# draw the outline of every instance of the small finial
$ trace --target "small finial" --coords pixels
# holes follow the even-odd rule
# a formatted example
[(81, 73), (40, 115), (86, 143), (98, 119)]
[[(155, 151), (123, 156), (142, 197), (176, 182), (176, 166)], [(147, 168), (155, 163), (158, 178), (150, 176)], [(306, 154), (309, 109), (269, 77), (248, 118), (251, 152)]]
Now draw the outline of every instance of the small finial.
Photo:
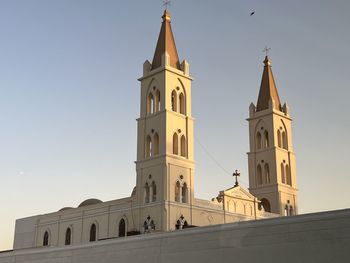
[(162, 18), (163, 18), (163, 22), (166, 21), (171, 21), (171, 17), (169, 11), (166, 9), (165, 8)]
[(240, 176), (240, 172), (239, 174), (238, 170), (234, 170), (236, 171), (233, 173), (233, 177), (234, 175), (236, 177), (236, 181), (234, 187), (240, 186), (239, 185), (238, 180), (238, 176)]
[(266, 45), (265, 48), (264, 47), (263, 52), (265, 52), (265, 56), (264, 63), (266, 66), (271, 66), (271, 62), (268, 56), (268, 54), (271, 49), (272, 48), (268, 48)]

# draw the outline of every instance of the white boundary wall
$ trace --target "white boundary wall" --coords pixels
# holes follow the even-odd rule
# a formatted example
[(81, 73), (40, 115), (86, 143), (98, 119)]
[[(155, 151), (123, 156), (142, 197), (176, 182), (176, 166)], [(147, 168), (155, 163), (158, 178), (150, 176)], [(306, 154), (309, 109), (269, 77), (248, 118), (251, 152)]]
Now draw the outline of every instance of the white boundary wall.
[(156, 263), (160, 262), (179, 263), (195, 262), (207, 263), (229, 262), (260, 263), (269, 262), (300, 263), (325, 262), (329, 263), (340, 262), (350, 262), (350, 209), (302, 215), (291, 217), (285, 217), (196, 228), (165, 233), (157, 233), (96, 242), (84, 245), (54, 248), (21, 249), (10, 252), (0, 253), (0, 263), (104, 263), (125, 262)]

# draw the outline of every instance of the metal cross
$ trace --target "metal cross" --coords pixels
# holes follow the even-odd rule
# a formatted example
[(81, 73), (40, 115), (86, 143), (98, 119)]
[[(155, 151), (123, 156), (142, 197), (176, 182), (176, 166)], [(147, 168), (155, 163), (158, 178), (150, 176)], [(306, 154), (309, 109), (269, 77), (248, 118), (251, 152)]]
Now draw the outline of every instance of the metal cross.
[(163, 0), (163, 7), (164, 5), (166, 10), (167, 10), (169, 6), (170, 8), (171, 4), (171, 0)]
[(239, 185), (238, 180), (238, 178), (237, 177), (240, 176), (240, 172), (239, 174), (238, 170), (234, 170), (236, 171), (233, 173), (233, 177), (234, 175), (236, 178), (235, 186), (234, 184), (235, 187)]
[(265, 48), (264, 47), (263, 52), (265, 52), (266, 56), (268, 56), (268, 52), (272, 49), (270, 47), (269, 49), (266, 45)]

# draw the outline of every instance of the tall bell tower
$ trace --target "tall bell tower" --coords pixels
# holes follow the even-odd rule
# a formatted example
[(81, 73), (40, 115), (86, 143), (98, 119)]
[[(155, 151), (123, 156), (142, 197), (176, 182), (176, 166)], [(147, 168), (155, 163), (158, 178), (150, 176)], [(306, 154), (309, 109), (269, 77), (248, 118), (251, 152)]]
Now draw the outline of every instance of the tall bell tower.
[(288, 107), (286, 103), (282, 106), (275, 83), (272, 72), (270, 59), (266, 56), (264, 62), (264, 69), (257, 103), (256, 107), (252, 102), (249, 109), (249, 116), (248, 120), (249, 124), (250, 151), (248, 155), (249, 179), (249, 189), (252, 194), (258, 197), (264, 210), (282, 215), (294, 215), (298, 213), (296, 174), (295, 154), (293, 150), (292, 139), (292, 131), (291, 127), (292, 121)]
[(171, 18), (169, 13), (166, 9), (162, 17), (163, 20), (152, 63), (147, 60), (143, 66), (143, 76), (139, 79), (141, 86), (140, 116), (137, 120), (137, 152), (136, 171), (137, 175), (136, 192), (137, 204), (140, 208), (140, 228), (148, 215), (153, 219), (157, 230), (167, 231), (175, 227), (176, 222), (182, 214), (191, 225), (191, 213), (190, 208), (193, 201), (194, 170), (193, 143), (193, 119), (191, 113), (191, 85), (192, 79), (189, 74), (189, 65), (186, 60), (180, 63), (171, 26)]

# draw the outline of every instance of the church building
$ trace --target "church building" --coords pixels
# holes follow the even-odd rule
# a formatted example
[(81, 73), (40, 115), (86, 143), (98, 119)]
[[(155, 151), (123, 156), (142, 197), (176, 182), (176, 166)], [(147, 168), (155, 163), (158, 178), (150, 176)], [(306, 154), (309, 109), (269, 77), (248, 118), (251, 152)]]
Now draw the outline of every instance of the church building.
[(238, 183), (221, 192), (211, 200), (202, 200), (195, 197), (194, 124), (192, 113), (192, 99), (190, 67), (187, 60), (180, 61), (172, 30), (170, 13), (165, 9), (162, 19), (161, 27), (152, 62), (146, 60), (143, 65), (143, 73), (140, 79), (140, 115), (137, 120), (137, 143), (136, 184), (129, 197), (105, 202), (95, 199), (84, 200), (78, 207), (66, 207), (56, 212), (16, 220), (14, 250), (29, 248), (71, 246), (134, 235), (145, 235), (158, 232), (181, 231), (185, 228), (189, 228), (276, 217), (294, 215), (298, 213), (295, 160), (292, 142), (291, 117), (286, 102), (282, 105), (273, 76), (270, 60), (266, 55), (257, 105), (251, 104), (249, 108), (249, 127), (250, 149), (248, 155), (249, 179), (249, 190), (241, 187)]

